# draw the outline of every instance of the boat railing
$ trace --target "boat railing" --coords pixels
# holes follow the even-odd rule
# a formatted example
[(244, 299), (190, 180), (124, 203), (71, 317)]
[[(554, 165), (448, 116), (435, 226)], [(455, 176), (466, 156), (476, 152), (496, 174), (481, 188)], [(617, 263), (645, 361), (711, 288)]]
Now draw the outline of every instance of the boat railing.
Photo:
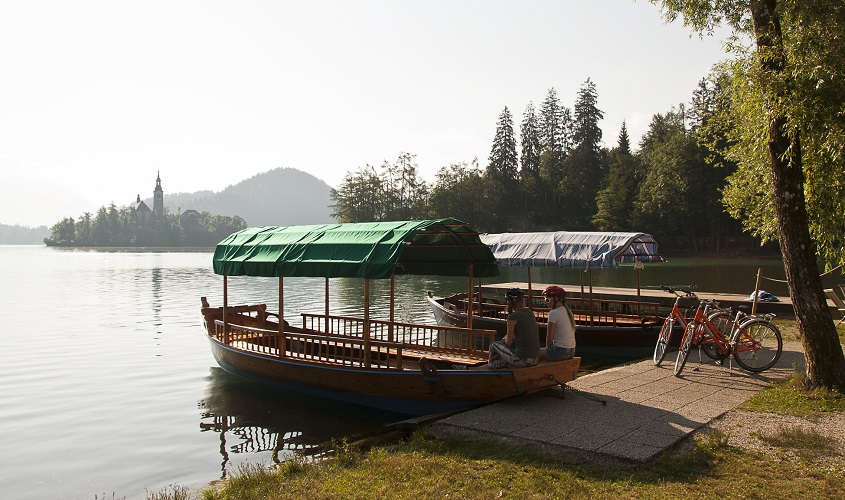
[[(425, 325), (370, 319), (370, 338), (374, 340), (400, 343), (406, 350), (412, 349), (477, 356), (485, 356), (496, 334), (494, 330), (471, 329), (448, 326)], [(331, 335), (346, 337), (360, 338), (364, 336), (366, 327), (364, 318), (303, 313), (303, 329), (327, 332)]]
[(567, 299), (567, 303), (576, 315), (585, 315), (587, 321), (594, 323), (605, 323), (612, 322), (615, 326), (619, 319), (634, 319), (648, 321), (659, 321), (659, 303), (606, 299), (594, 299), (575, 297)]
[[(239, 350), (276, 357), (334, 364), (341, 366), (402, 369), (403, 347), (402, 343), (374, 340), (366, 341), (362, 338), (316, 333), (307, 333), (287, 331), (282, 335), (279, 331), (229, 323), (228, 328), (228, 345)], [(215, 321), (214, 337), (220, 342), (224, 342), (224, 323), (220, 320)], [(285, 349), (279, 350), (283, 338)]]
[[(593, 299), (577, 297), (567, 297), (567, 303), (575, 315), (578, 322), (585, 325), (608, 324), (615, 326), (622, 320), (629, 323), (633, 320), (638, 322), (641, 320), (658, 322), (660, 318), (659, 313), (660, 304), (652, 302), (646, 302), (606, 299)], [(473, 314), (480, 317), (504, 319), (507, 315), (507, 305), (489, 302), (473, 302)], [(535, 297), (533, 310), (540, 322), (547, 322), (549, 309), (541, 302), (542, 298)], [(467, 301), (465, 297), (458, 300), (465, 313), (467, 306)]]

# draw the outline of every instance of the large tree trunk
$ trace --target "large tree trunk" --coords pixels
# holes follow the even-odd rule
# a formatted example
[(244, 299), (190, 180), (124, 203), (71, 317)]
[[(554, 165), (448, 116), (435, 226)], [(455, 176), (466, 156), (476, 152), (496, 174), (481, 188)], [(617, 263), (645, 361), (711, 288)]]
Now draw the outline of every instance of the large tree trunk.
[[(774, 116), (770, 117), (768, 147), (770, 156), (780, 245), (783, 254), (787, 281), (805, 352), (808, 380), (812, 386), (824, 386), (845, 391), (845, 357), (823, 291), (812, 240), (809, 231), (809, 223), (804, 194), (804, 179), (800, 138), (799, 132), (791, 127), (788, 118), (776, 104)], [(761, 69), (778, 80), (784, 78), (785, 63), (779, 19), (775, 10), (777, 0), (762, 0), (752, 3), (752, 15)], [(773, 102), (780, 102), (785, 95), (772, 95)]]

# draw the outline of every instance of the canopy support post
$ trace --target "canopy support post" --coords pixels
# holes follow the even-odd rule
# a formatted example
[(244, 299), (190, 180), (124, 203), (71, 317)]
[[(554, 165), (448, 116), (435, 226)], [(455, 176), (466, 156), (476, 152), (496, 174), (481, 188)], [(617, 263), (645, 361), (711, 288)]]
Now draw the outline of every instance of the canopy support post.
[(592, 271), (591, 269), (588, 270), (589, 280), (589, 307), (590, 311), (591, 325), (594, 324), (595, 320), (594, 312), (593, 297)]
[(528, 273), (528, 305), (529, 309), (533, 311), (534, 309), (532, 283), (531, 269), (530, 265), (527, 269)]
[(224, 329), (223, 334), (223, 340), (224, 344), (228, 345), (230, 340), (229, 338), (228, 315), (228, 276), (224, 274), (223, 279), (223, 325)]
[(474, 309), (473, 298), (474, 295), (473, 290), (473, 285), (474, 281), (473, 272), (473, 264), (469, 264), (469, 284), (468, 297), (467, 320), (467, 328), (472, 330), (473, 316), (473, 307)]
[(370, 330), (370, 283), (370, 279), (365, 277), (364, 288), (364, 364), (366, 368), (371, 368), (371, 353)]
[(284, 288), (283, 277), (280, 276), (278, 284), (279, 304), (278, 318), (279, 322), (279, 337), (278, 354), (280, 358), (286, 357), (286, 342), (284, 324), (285, 324), (284, 315)]
[(644, 266), (641, 260), (637, 256), (634, 266), (636, 271), (637, 289), (637, 315), (640, 316), (641, 314), (641, 307), (640, 309), (641, 301), (641, 286), (640, 273)]
[(330, 314), (329, 309), (329, 279), (327, 276), (325, 279), (325, 329), (326, 333), (332, 333), (332, 330), (329, 318)]
[(582, 310), (588, 310), (585, 304), (584, 281), (584, 269), (579, 269), (580, 285), (580, 304)]
[(391, 275), (390, 284), (390, 299), (388, 333), (388, 341), (393, 343), (394, 339), (394, 327), (395, 313), (394, 315), (395, 307), (395, 275)]

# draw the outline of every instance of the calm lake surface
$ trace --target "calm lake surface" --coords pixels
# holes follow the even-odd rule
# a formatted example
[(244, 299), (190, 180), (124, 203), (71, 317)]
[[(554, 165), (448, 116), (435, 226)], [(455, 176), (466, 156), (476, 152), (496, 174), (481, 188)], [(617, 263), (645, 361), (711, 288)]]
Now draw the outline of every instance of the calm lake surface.
[[(319, 453), (315, 446), (334, 438), (373, 431), (385, 424), (406, 417), (275, 390), (231, 376), (217, 367), (201, 328), (199, 297), (207, 296), (212, 306), (222, 305), (222, 278), (211, 273), (211, 251), (192, 252), (65, 250), (34, 246), (0, 246), (0, 259), (6, 263), (0, 295), (5, 321), (2, 337), (4, 359), (0, 367), (0, 423), (4, 432), (0, 456), (0, 482), (3, 498), (74, 498), (115, 497), (140, 498), (174, 484), (198, 489), (226, 475), (244, 462), (268, 464), (283, 460), (295, 451)], [(758, 266), (768, 277), (784, 279), (781, 261), (673, 259), (667, 264), (647, 265), (641, 274), (642, 286), (697, 284), (700, 291), (752, 293)], [(396, 281), (397, 320), (433, 323), (423, 295), (428, 289), (439, 295), (466, 291), (466, 280), (434, 277), (399, 277)], [(286, 319), (299, 325), (299, 312), (323, 312), (325, 281), (319, 278), (285, 279)], [(271, 310), (277, 310), (276, 279), (234, 278), (230, 280), (231, 303), (266, 302)], [(359, 314), (362, 309), (362, 280), (336, 279), (331, 281), (330, 308), (336, 314)], [(634, 286), (637, 281), (632, 267), (592, 273), (594, 286)], [(578, 271), (533, 270), (534, 281), (575, 285), (580, 281)], [(373, 315), (385, 318), (390, 282), (374, 282)], [(496, 281), (525, 280), (526, 270), (508, 268)], [(762, 288), (776, 295), (786, 295), (784, 284), (765, 282)], [(829, 284), (844, 282), (841, 273), (825, 279)]]

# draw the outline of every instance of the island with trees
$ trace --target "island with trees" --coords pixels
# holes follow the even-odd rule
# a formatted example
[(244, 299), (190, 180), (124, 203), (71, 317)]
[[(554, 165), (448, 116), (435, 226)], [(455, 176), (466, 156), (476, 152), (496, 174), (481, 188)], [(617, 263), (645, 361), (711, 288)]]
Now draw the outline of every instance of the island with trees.
[(120, 247), (211, 247), (230, 234), (247, 227), (247, 222), (238, 216), (213, 215), (206, 211), (200, 212), (190, 209), (173, 214), (165, 207), (160, 175), (156, 179), (152, 209), (138, 196), (135, 203), (119, 207), (112, 203), (99, 209), (96, 214), (87, 212), (75, 219), (71, 217), (64, 218), (51, 227), (51, 234), (43, 241), (49, 246)]

